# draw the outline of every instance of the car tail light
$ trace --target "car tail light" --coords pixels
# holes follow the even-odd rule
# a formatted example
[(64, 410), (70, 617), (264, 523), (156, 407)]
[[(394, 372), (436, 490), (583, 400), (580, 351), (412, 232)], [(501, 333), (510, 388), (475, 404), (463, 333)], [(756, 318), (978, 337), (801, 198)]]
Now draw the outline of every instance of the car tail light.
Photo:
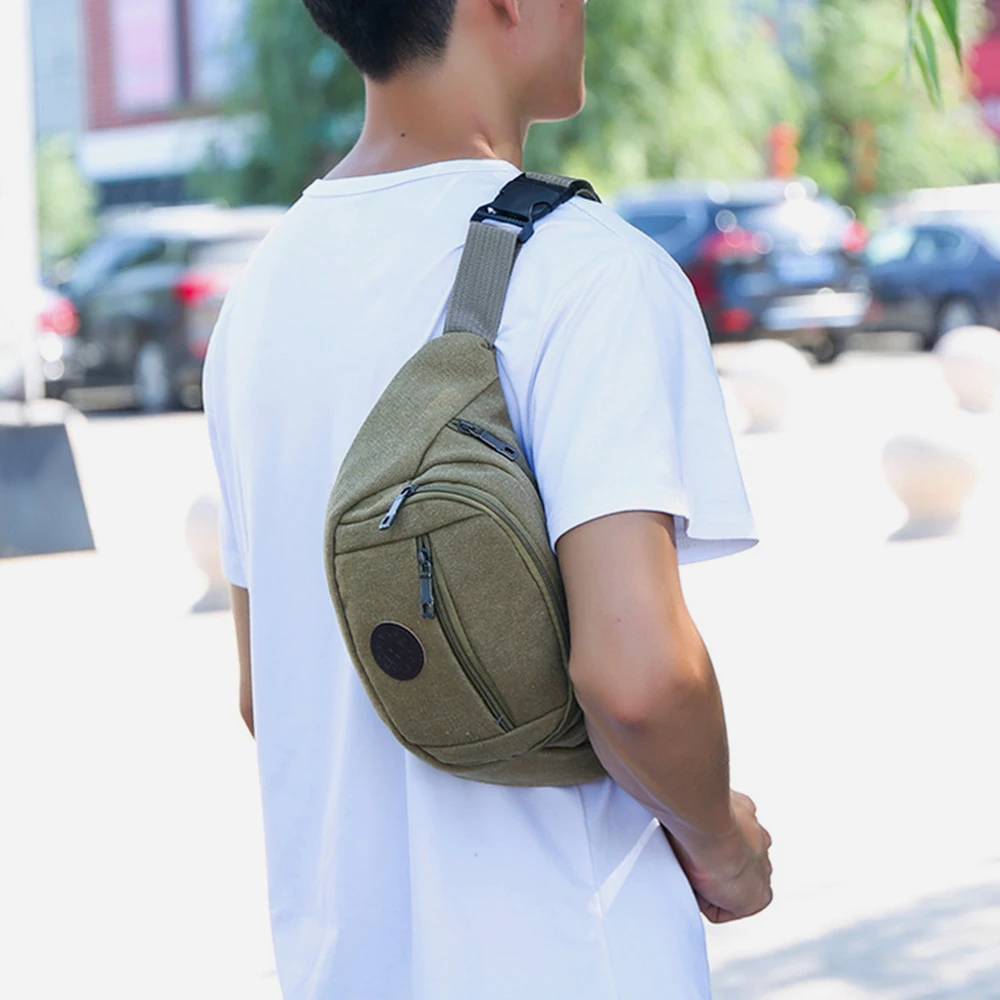
[(753, 315), (748, 309), (737, 307), (720, 310), (715, 319), (715, 329), (722, 334), (737, 334), (745, 332), (753, 325), (754, 319)]
[(221, 275), (202, 271), (190, 271), (185, 273), (174, 287), (174, 295), (184, 305), (187, 351), (193, 357), (201, 361), (206, 357), (209, 341), (218, 317), (221, 306), (229, 285)]
[(704, 258), (722, 263), (728, 263), (741, 260), (752, 261), (761, 255), (761, 245), (757, 234), (738, 227), (725, 232), (711, 233), (705, 240), (701, 249), (701, 254)]
[(858, 254), (862, 253), (868, 244), (869, 234), (867, 227), (858, 220), (853, 220), (845, 230), (843, 238), (843, 249), (849, 253)]
[(47, 302), (38, 315), (38, 332), (55, 334), (62, 337), (74, 337), (79, 331), (79, 317), (72, 303), (64, 297), (58, 296)]
[(718, 285), (718, 270), (720, 266), (739, 263), (753, 264), (768, 250), (768, 242), (759, 234), (737, 227), (724, 232), (712, 232), (702, 241), (695, 259), (689, 267), (689, 276), (700, 304), (704, 310), (715, 308), (718, 304), (720, 293)]
[(176, 297), (184, 306), (189, 307), (197, 306), (214, 297), (222, 298), (225, 291), (216, 277), (210, 274), (192, 271), (184, 274), (174, 287), (174, 293)]

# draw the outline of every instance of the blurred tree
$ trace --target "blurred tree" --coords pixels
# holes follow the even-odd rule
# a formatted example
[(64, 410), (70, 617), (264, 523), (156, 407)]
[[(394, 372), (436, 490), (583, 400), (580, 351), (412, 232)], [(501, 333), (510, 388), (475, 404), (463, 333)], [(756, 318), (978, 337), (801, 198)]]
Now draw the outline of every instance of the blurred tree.
[[(949, 27), (950, 7), (979, 0), (822, 0), (810, 10), (809, 52), (815, 68), (797, 81), (777, 49), (764, 0), (700, 0), (693, 4), (632, 0), (589, 6), (588, 71), (589, 99), (584, 112), (571, 122), (535, 126), (526, 152), (529, 167), (589, 175), (604, 192), (651, 177), (710, 177), (729, 179), (766, 174), (770, 165), (772, 128), (779, 122), (802, 126), (802, 168), (834, 193), (858, 204), (867, 195), (916, 184), (956, 182), (995, 171), (995, 158), (962, 106), (962, 81), (955, 61), (939, 60), (921, 25), (930, 30), (931, 6)], [(325, 172), (349, 149), (361, 129), (364, 91), (360, 78), (337, 47), (316, 30), (300, 0), (250, 0), (243, 79), (227, 110), (254, 119), (247, 164), (232, 171), (223, 150), (195, 177), (194, 190), (232, 202), (291, 202), (311, 179)], [(935, 110), (902, 70), (908, 24), (917, 62), (931, 64), (946, 117)], [(949, 41), (951, 28), (932, 31), (930, 37)]]
[(794, 77), (775, 46), (771, 24), (757, 16), (741, 16), (741, 0), (701, 0), (694, 4), (665, 3), (661, 0), (630, 0), (626, 2), (592, 4), (588, 10), (588, 106), (573, 122), (536, 127), (529, 142), (528, 159), (533, 166), (589, 175), (605, 190), (652, 177), (712, 177), (727, 179), (767, 173), (769, 130), (777, 121), (801, 119), (801, 106)]
[(94, 236), (96, 229), (95, 212), (96, 200), (94, 191), (76, 166), (71, 136), (54, 136), (43, 141), (38, 148), (36, 159), (40, 245), (43, 271), (53, 272), (60, 262), (78, 253)]
[(364, 94), (361, 78), (339, 48), (316, 29), (301, 0), (251, 0), (245, 31), (245, 59), (236, 91), (225, 109), (232, 116), (252, 115), (260, 126), (251, 130), (249, 156), (245, 164), (234, 171), (228, 165), (228, 156), (220, 149), (193, 179), (195, 192), (221, 198), (231, 204), (254, 203), (291, 203), (309, 182), (324, 173), (350, 149), (361, 130)]
[[(591, 5), (588, 62), (590, 93), (587, 110), (574, 122), (535, 128), (528, 149), (532, 167), (582, 172), (594, 177), (606, 188), (655, 176), (715, 176), (723, 178), (762, 174), (767, 167), (767, 131), (776, 120), (800, 117), (793, 78), (769, 39), (767, 22), (737, 17), (740, 0), (701, 0), (693, 6), (650, 0)], [(226, 110), (232, 115), (255, 115), (261, 126), (252, 138), (247, 165), (232, 171), (222, 150), (194, 177), (193, 190), (234, 203), (293, 201), (308, 181), (326, 171), (347, 151), (359, 132), (363, 114), (363, 89), (360, 79), (338, 48), (319, 33), (299, 0), (252, 0), (246, 31), (247, 57), (241, 83)]]
[(938, 85), (930, 89), (940, 100), (937, 108), (908, 77), (901, 64), (899, 39), (905, 28), (906, 9), (896, 0), (818, 0), (808, 30), (811, 70), (806, 84), (809, 99), (801, 146), (802, 172), (815, 178), (825, 190), (863, 211), (871, 196), (924, 186), (959, 184), (1000, 175), (998, 150), (970, 99), (963, 74), (954, 58), (936, 63)]

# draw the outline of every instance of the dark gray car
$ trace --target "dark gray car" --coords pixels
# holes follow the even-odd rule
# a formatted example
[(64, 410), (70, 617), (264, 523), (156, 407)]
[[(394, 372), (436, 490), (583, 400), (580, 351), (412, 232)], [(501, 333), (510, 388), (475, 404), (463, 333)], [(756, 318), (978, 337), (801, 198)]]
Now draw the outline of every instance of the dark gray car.
[(872, 330), (905, 331), (920, 334), (926, 348), (932, 347), (943, 334), (962, 326), (978, 324), (1000, 327), (1000, 212), (984, 212), (975, 217), (954, 212), (925, 217), (912, 224), (892, 226), (873, 235), (866, 254), (866, 264), (873, 291), (873, 300), (866, 326)]
[(860, 258), (868, 233), (848, 209), (819, 194), (812, 180), (754, 182), (737, 185), (697, 182), (667, 182), (621, 196), (616, 207), (623, 217), (666, 249), (688, 275), (702, 307), (712, 341), (725, 342), (767, 337), (785, 339), (811, 349), (820, 361), (830, 361), (840, 353), (849, 334), (860, 327), (870, 301), (868, 283)]
[(181, 405), (195, 408), (201, 403), (201, 373), (209, 339), (227, 291), (258, 244), (283, 213), (281, 209), (227, 209), (211, 206), (151, 209), (119, 218), (107, 226), (103, 235), (82, 254), (71, 277), (60, 289), (76, 309), (80, 326), (66, 350), (62, 374), (48, 384), (50, 395), (61, 395), (71, 389), (116, 387), (130, 389), (138, 407), (151, 413)]

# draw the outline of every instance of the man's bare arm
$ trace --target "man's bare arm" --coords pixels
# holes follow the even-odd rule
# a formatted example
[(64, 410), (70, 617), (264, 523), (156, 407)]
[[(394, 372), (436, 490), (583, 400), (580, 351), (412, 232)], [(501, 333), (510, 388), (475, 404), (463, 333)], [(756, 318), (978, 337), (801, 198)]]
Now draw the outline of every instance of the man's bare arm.
[(251, 669), (250, 635), (249, 594), (245, 588), (231, 586), (232, 610), (236, 632), (240, 676), (239, 681), (239, 703), (240, 713), (250, 733), (254, 734)]
[(556, 543), (569, 603), (572, 643), (570, 670), (596, 751), (615, 780), (650, 810), (668, 831), (708, 917), (720, 921), (751, 915), (770, 902), (769, 836), (757, 823), (751, 801), (730, 791), (728, 746), (721, 697), (712, 664), (682, 597), (672, 517), (660, 514), (637, 512), (604, 517), (568, 532)]

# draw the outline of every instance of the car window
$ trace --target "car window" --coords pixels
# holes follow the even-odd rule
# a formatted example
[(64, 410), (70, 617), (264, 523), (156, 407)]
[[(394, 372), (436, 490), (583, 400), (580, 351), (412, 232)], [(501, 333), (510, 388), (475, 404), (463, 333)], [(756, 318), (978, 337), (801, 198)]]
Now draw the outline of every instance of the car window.
[(950, 229), (926, 229), (919, 231), (907, 259), (911, 262), (922, 266), (955, 263), (965, 259), (968, 255), (969, 243), (961, 233)]
[(128, 269), (162, 261), (166, 251), (166, 242), (161, 238), (145, 236), (111, 236), (97, 241), (82, 254), (68, 283), (71, 294), (82, 295), (89, 294), (114, 275)]
[(164, 262), (167, 250), (167, 241), (161, 238), (149, 237), (136, 241), (131, 250), (119, 263), (116, 269), (120, 271), (156, 263)]
[(117, 237), (106, 237), (95, 242), (82, 253), (67, 284), (71, 293), (77, 295), (86, 295), (116, 270), (122, 260), (127, 258), (134, 241)]
[(261, 241), (262, 237), (243, 237), (236, 239), (210, 241), (197, 244), (191, 249), (191, 263), (197, 266), (217, 266), (221, 267), (245, 264)]
[(1000, 257), (1000, 215), (995, 219), (987, 219), (980, 229), (980, 233), (987, 250), (995, 256)]
[(825, 244), (834, 236), (838, 239), (849, 219), (845, 210), (832, 199), (818, 198), (797, 198), (762, 204), (732, 204), (726, 209), (735, 219), (737, 225), (752, 232), (766, 233), (778, 242), (795, 240), (815, 244), (817, 248)]
[(876, 266), (900, 262), (906, 259), (913, 247), (916, 239), (916, 231), (908, 227), (901, 227), (882, 230), (873, 234), (865, 252), (865, 258), (869, 265)]
[(626, 215), (627, 221), (656, 242), (669, 253), (676, 254), (688, 245), (695, 235), (695, 221), (691, 213), (682, 207), (639, 211)]
[(168, 238), (163, 252), (162, 259), (163, 263), (186, 265), (188, 261), (191, 248), (190, 240), (185, 238)]

